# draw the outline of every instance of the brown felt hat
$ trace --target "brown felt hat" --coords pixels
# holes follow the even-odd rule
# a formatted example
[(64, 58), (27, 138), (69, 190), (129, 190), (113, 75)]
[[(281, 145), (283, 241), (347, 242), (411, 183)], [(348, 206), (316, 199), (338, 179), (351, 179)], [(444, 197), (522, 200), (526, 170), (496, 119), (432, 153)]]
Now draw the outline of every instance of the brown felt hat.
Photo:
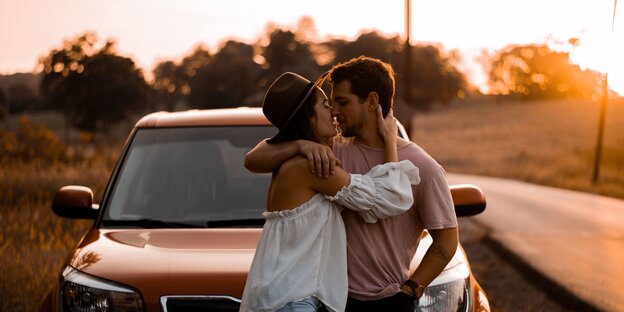
[(278, 128), (278, 133), (267, 142), (272, 143), (279, 141), (285, 136), (290, 122), (306, 101), (312, 94), (312, 92), (315, 88), (315, 84), (307, 79), (297, 74), (290, 72), (285, 72), (274, 81), (267, 91), (263, 101), (262, 109), (264, 114), (271, 123)]

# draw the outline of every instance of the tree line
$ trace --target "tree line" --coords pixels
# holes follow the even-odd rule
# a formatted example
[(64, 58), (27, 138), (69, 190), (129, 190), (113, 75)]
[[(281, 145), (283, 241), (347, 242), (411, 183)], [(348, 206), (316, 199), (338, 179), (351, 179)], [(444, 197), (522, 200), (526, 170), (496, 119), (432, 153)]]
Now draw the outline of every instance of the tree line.
[[(156, 65), (152, 72), (153, 79), (147, 82), (143, 70), (130, 58), (117, 54), (114, 41), (100, 42), (95, 33), (85, 33), (64, 41), (61, 46), (53, 49), (39, 60), (38, 86), (34, 86), (20, 81), (0, 89), (0, 117), (13, 113), (51, 109), (63, 112), (77, 129), (92, 132), (103, 130), (138, 113), (160, 110), (202, 109), (260, 105), (268, 84), (284, 71), (293, 71), (311, 79), (319, 76), (334, 64), (362, 55), (372, 56), (392, 64), (397, 75), (396, 105), (404, 105), (423, 112), (435, 105), (442, 105), (476, 92), (476, 88), (470, 85), (465, 76), (457, 67), (461, 57), (456, 53), (447, 51), (436, 45), (417, 45), (411, 48), (411, 67), (406, 69), (404, 44), (399, 36), (385, 36), (374, 31), (363, 33), (353, 41), (340, 39), (315, 40), (308, 35), (313, 31), (313, 20), (303, 17), (296, 30), (268, 26), (264, 38), (250, 44), (234, 40), (224, 41), (215, 53), (199, 45), (180, 60), (166, 60)], [(570, 62), (568, 53), (555, 51), (543, 44), (508, 46), (483, 61), (489, 75), (489, 86), (492, 94), (510, 95), (519, 98), (590, 98), (598, 92), (601, 80), (599, 73), (583, 69)], [(409, 71), (411, 78), (409, 87), (404, 84), (405, 74)], [(411, 103), (405, 102), (406, 87), (410, 89)]]

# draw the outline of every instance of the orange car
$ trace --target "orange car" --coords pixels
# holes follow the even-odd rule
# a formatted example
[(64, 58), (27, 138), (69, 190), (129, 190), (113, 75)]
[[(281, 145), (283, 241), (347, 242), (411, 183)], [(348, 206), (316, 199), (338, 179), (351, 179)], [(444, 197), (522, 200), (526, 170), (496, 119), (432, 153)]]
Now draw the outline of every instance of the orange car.
[[(113, 172), (100, 204), (93, 204), (93, 192), (85, 186), (65, 186), (54, 195), (52, 208), (57, 215), (68, 218), (94, 219), (93, 226), (85, 235), (63, 264), (57, 286), (45, 297), (41, 311), (237, 311), (262, 225), (270, 176), (249, 173), (243, 166), (245, 154), (261, 139), (273, 136), (276, 130), (266, 119), (258, 107), (169, 113), (161, 112), (148, 115), (138, 121)], [(421, 311), (490, 311), (487, 297), (472, 275), (464, 250), (460, 247), (445, 270), (430, 285), (419, 302)], [(452, 193), (458, 216), (476, 215), (485, 209), (485, 198), (480, 189), (472, 185), (452, 186)], [(425, 233), (411, 267), (416, 267), (432, 239)], [(401, 136), (407, 137), (404, 129), (399, 126)]]

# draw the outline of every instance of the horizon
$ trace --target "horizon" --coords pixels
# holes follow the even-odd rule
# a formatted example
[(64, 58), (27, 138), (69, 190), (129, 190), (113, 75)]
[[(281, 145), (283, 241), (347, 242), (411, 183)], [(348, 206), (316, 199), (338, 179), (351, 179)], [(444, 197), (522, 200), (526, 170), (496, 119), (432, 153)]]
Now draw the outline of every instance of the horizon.
[[(0, 0), (0, 42), (12, 42), (0, 48), (0, 74), (35, 72), (38, 58), (61, 46), (63, 41), (88, 31), (95, 32), (100, 40), (115, 39), (117, 54), (132, 58), (148, 79), (156, 63), (167, 60), (178, 61), (200, 44), (213, 53), (225, 41), (231, 39), (251, 44), (261, 39), (269, 25), (293, 31), (301, 17), (308, 16), (314, 20), (315, 32), (311, 34), (312, 40), (321, 41), (331, 38), (354, 40), (363, 32), (374, 30), (385, 36), (400, 36), (404, 41), (405, 35), (404, 1), (390, 1), (382, 6), (373, 1), (358, 1), (359, 7), (353, 7), (354, 2), (319, 0), (312, 5), (305, 3), (292, 3), (285, 0), (270, 1), (270, 5), (247, 0), (235, 0), (213, 6), (201, 0), (189, 0), (173, 3), (163, 0), (139, 0), (129, 3), (117, 0), (107, 2), (68, 0), (49, 2), (34, 0)], [(523, 2), (476, 0), (468, 3), (458, 0), (445, 0), (433, 3), (412, 1), (411, 45), (430, 44), (441, 46), (443, 52), (457, 51), (462, 58), (457, 68), (466, 75), (470, 83), (486, 92), (486, 75), (478, 60), (484, 51), (494, 53), (509, 45), (548, 44), (553, 50), (569, 52), (571, 62), (577, 64), (583, 69), (590, 69), (609, 74), (609, 86), (618, 93), (624, 95), (624, 60), (613, 57), (624, 54), (624, 19), (621, 7), (617, 12), (612, 38), (611, 31), (614, 1), (573, 1), (555, 0), (550, 1), (528, 0)], [(580, 42), (575, 47), (567, 43), (570, 38), (577, 38)], [(84, 15), (85, 11), (99, 12), (96, 16)], [(33, 20), (40, 21), (36, 24), (27, 24)]]

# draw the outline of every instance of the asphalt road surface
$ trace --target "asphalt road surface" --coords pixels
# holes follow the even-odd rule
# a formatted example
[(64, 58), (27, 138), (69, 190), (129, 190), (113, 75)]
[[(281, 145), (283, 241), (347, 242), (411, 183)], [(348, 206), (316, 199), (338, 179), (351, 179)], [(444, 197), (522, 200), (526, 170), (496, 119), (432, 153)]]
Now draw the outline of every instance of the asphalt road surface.
[(472, 271), (486, 293), (488, 297), (492, 311), (497, 312), (536, 311), (544, 311), (555, 312), (593, 310), (579, 308), (575, 305), (569, 305), (568, 296), (548, 291), (556, 288), (549, 288), (550, 284), (541, 278), (535, 278), (535, 272), (525, 263), (519, 262), (511, 255), (490, 240), (486, 234), (486, 229), (471, 218), (460, 218), (459, 222), (460, 232), (460, 239), (471, 265)]
[[(499, 270), (496, 265), (498, 260), (510, 265), (515, 272), (545, 296), (543, 305), (531, 296), (525, 297), (525, 289), (502, 290), (510, 296), (537, 303), (519, 310), (538, 311), (556, 311), (556, 307), (546, 306), (549, 302), (560, 306), (562, 311), (588, 311), (592, 310), (615, 311), (624, 311), (624, 288), (619, 285), (624, 278), (624, 201), (590, 194), (545, 187), (509, 180), (462, 175), (449, 174), (449, 182), (453, 184), (470, 183), (478, 186), (484, 190), (488, 204), (486, 212), (460, 223), (460, 233), (464, 236), (464, 228), (472, 228), (478, 234), (472, 243), (463, 242), (474, 270), (485, 289), (495, 311), (501, 285), (487, 287), (490, 281), (504, 278), (505, 263)], [(517, 311), (517, 306), (505, 307), (505, 303), (501, 303), (500, 311)], [(482, 270), (480, 262), (487, 261), (490, 257), (492, 262)], [(462, 236), (462, 240), (471, 239)]]

